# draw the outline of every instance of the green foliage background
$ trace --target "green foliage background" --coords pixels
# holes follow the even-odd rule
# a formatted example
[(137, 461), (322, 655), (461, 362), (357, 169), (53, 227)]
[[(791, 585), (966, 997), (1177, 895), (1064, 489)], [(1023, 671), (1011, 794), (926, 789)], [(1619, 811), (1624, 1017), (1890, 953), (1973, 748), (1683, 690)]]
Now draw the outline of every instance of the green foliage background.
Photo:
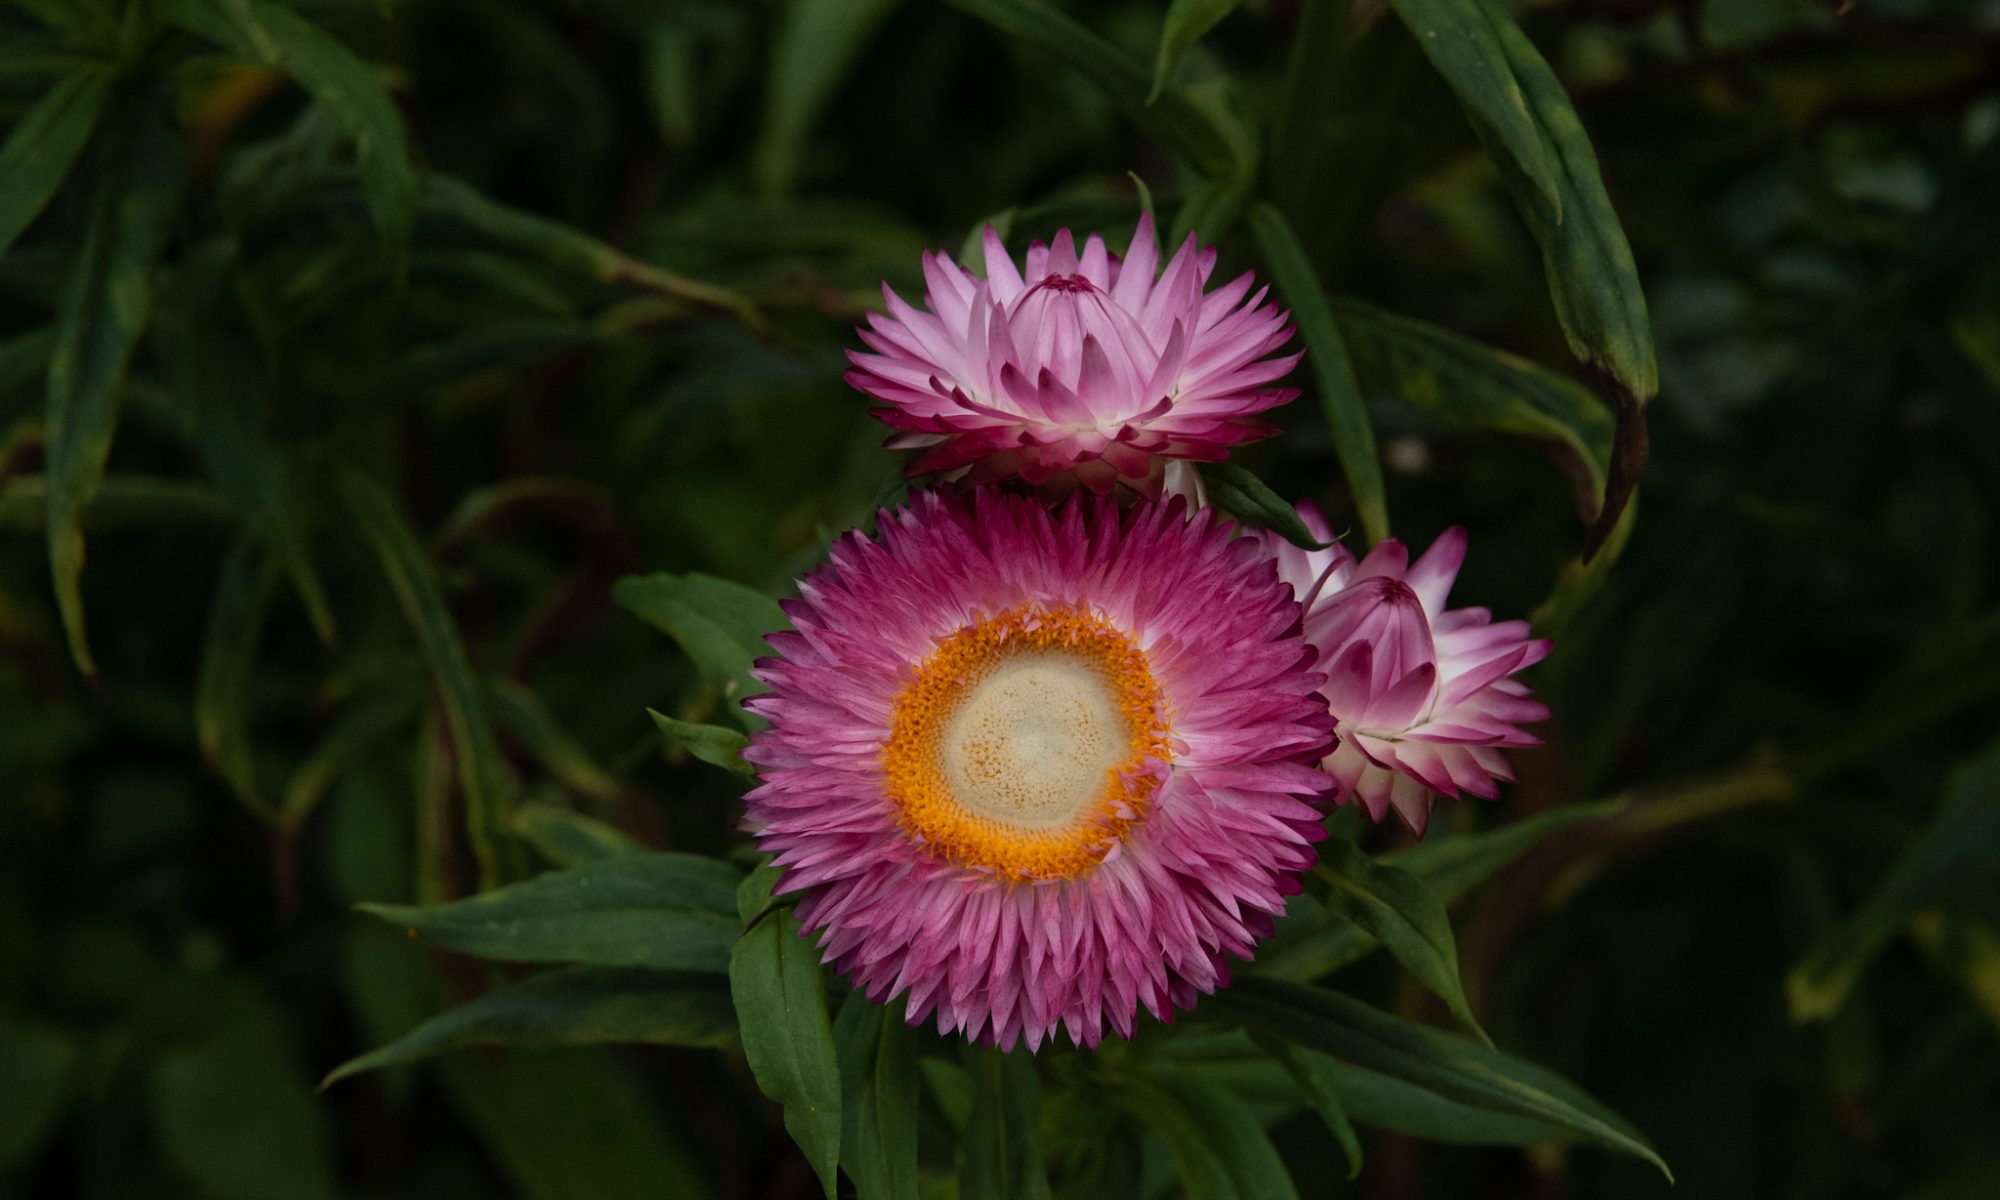
[[(1118, 2), (819, 0), (12, 0), (0, 6), (0, 1005), (0, 1196), (425, 1197), (813, 1196), (835, 1163), (866, 1194), (1649, 1196), (1668, 1188), (1615, 1126), (1584, 1134), (1556, 1070), (1641, 1129), (1692, 1197), (2000, 1195), (2000, 541), (2000, 7), (1981, 0), (1701, 0)], [(1143, 204), (1278, 284), (1311, 351), (1283, 438), (1243, 453), (1218, 494), (1269, 517), (1259, 489), (1318, 500), (1356, 540), (1472, 529), (1458, 600), (1534, 617), (1558, 648), (1531, 680), (1557, 713), (1501, 803), (1443, 807), (1424, 846), (1339, 815), (1327, 872), (1240, 985), (1176, 1025), (1094, 1055), (971, 1052), (792, 970), (801, 947), (741, 848), (731, 685), (791, 580), (897, 487), (899, 466), (839, 372), (880, 280), (919, 293), (918, 255), (994, 221), (1018, 247), (1067, 223), (1121, 240)], [(565, 866), (625, 879), (631, 913), (576, 915)], [(513, 882), (503, 916), (438, 903)]]

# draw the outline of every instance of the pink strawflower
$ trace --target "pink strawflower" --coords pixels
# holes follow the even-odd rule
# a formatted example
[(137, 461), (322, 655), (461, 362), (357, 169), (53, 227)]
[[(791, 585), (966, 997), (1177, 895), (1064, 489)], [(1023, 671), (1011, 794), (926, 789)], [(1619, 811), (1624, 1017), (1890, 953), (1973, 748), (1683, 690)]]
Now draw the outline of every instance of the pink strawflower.
[(1079, 256), (1069, 229), (1028, 249), (1024, 276), (989, 225), (985, 233), (985, 280), (976, 278), (940, 252), (923, 256), (928, 311), (913, 308), (884, 285), (888, 315), (871, 314), (860, 336), (874, 353), (850, 352), (849, 383), (884, 403), (875, 413), (897, 430), (891, 448), (925, 450), (908, 468), (913, 475), (938, 471), (972, 485), (1017, 477), (1055, 494), (1080, 486), (1102, 495), (1122, 487), (1156, 498), (1167, 459), (1223, 460), (1232, 446), (1270, 436), (1276, 427), (1254, 416), (1296, 397), (1297, 389), (1269, 386), (1296, 365), (1299, 354), (1271, 357), (1292, 335), (1287, 316), (1246, 273), (1210, 294), (1203, 291), (1215, 263), (1214, 249), (1198, 249), (1193, 233), (1158, 277), (1153, 223), (1144, 216), (1122, 261), (1093, 233)]
[(763, 779), (747, 798), (748, 826), (784, 872), (777, 892), (799, 894), (798, 921), (819, 936), (823, 957), (880, 1003), (907, 992), (908, 1020), (1009, 1048), (1020, 1039), (1034, 1050), (1061, 1025), (1079, 1045), (1096, 1046), (1106, 1025), (1129, 1037), (1140, 1005), (1161, 1020), (1227, 981), (1226, 957), (1247, 958), (1314, 861), (1327, 778), (1317, 767), (1331, 731), (1296, 602), (1264, 554), (1205, 510), (1190, 520), (1180, 499), (1120, 510), (1108, 498), (1074, 498), (1053, 512), (1031, 497), (983, 489), (970, 497), (930, 490), (880, 517), (876, 538), (846, 534), (786, 607), (796, 631), (776, 634), (756, 673), (772, 690), (745, 703), (770, 722), (746, 752)]
[[(1254, 535), (1273, 555), (1283, 576), (1306, 606), (1305, 629), (1327, 678), (1324, 689), (1341, 741), (1321, 764), (1338, 784), (1337, 803), (1356, 798), (1379, 822), (1391, 806), (1421, 836), (1437, 795), (1497, 798), (1499, 781), (1514, 778), (1501, 749), (1539, 744), (1518, 725), (1548, 718), (1549, 712), (1513, 674), (1547, 656), (1551, 642), (1531, 637), (1527, 621), (1494, 622), (1485, 608), (1446, 609), (1445, 601), (1467, 551), (1466, 531), (1456, 526), (1442, 534), (1413, 565), (1401, 541), (1385, 540), (1359, 562), (1341, 545), (1308, 552), (1264, 531)], [(1299, 514), (1318, 541), (1331, 541), (1330, 529), (1316, 507), (1302, 503)]]

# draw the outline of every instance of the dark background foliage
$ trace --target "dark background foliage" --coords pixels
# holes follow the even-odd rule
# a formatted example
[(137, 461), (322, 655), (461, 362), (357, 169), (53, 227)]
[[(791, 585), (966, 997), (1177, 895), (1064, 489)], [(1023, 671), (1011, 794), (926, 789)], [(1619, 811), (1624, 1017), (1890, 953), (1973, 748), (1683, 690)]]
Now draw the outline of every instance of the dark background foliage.
[[(1621, 796), (1618, 814), (1566, 826), (1454, 906), (1465, 987), (1498, 1045), (1563, 1072), (1645, 1130), (1693, 1197), (2000, 1195), (2000, 629), (1992, 523), (2000, 503), (2000, 8), (1973, 0), (1553, 0), (1517, 10), (1582, 114), (1643, 279), (1659, 356), (1649, 462), (1628, 519), (1586, 571), (1594, 507), (1622, 385), (1573, 362), (1529, 231), (1451, 91), (1380, 3), (1246, 2), (1175, 65), (1164, 105), (1120, 110), (1117, 87), (992, 17), (1032, 5), (613, 0), (20, 0), (0, 7), (0, 111), (25, 149), (1, 160), (0, 485), (0, 1195), (295, 1197), (809, 1196), (818, 1186), (736, 1054), (698, 1049), (475, 1049), (313, 1090), (323, 1073), (503, 977), (353, 914), (354, 902), (438, 901), (628, 843), (725, 855), (738, 845), (734, 778), (661, 743), (646, 710), (721, 721), (721, 699), (658, 632), (610, 600), (613, 580), (642, 570), (701, 571), (777, 593), (895, 485), (897, 466), (840, 369), (879, 280), (919, 293), (918, 254), (996, 220), (1017, 246), (1069, 223), (1123, 239), (1142, 202), (1219, 244), (1225, 269), (1275, 269), (1244, 202), (1258, 196), (1289, 224), (1349, 330), (1395, 532), (1420, 544), (1457, 521), (1473, 536), (1457, 599), (1535, 618), (1559, 640), (1531, 680), (1557, 713), (1502, 801), (1441, 808), (1433, 841)], [(1368, 1130), (1355, 1181), (1319, 1121), (1263, 1073), (1213, 1063), (1210, 1084), (1258, 1115), (1306, 1194), (1625, 1197), (1667, 1194), (1645, 1163), (1573, 1148), (1408, 1117)], [(1281, 438), (1240, 456), (1264, 479), (1362, 529), (1310, 377)], [(1173, 104), (1226, 103), (1263, 151), (1242, 187), (1175, 141)], [(1163, 7), (1082, 2), (1063, 9), (1150, 78)], [(926, 1059), (925, 1188), (952, 1195), (954, 1079)], [(1359, 301), (1474, 339), (1402, 358), (1369, 351)], [(1444, 1009), (1378, 959), (1337, 975), (1341, 988), (1437, 1024)], [(1139, 1140), (1115, 1177), (1139, 1196), (1173, 1189), (1162, 1145)], [(1063, 1141), (1085, 1106), (1046, 1100), (1043, 1132), (1059, 1186), (1084, 1151)], [(1046, 1095), (1092, 1096), (1078, 1057), (1044, 1060)], [(1522, 396), (1538, 387), (1582, 408), (1523, 428)], [(1340, 823), (1377, 852), (1407, 836)], [(68, 623), (50, 581), (81, 580)]]

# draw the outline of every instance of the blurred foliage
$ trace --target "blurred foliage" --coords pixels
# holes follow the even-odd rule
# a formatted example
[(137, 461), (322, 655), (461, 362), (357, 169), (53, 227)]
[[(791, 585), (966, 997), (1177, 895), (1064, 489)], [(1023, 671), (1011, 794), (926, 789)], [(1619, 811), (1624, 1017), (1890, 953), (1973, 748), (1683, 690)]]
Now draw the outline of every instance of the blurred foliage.
[[(2000, 9), (1988, 0), (1537, 0), (1383, 0), (1216, 3), (828, 0), (8, 0), (0, 6), (0, 1119), (0, 1196), (425, 1197), (810, 1196), (838, 1171), (875, 1195), (1200, 1195), (1656, 1196), (1668, 1187), (1646, 1162), (1568, 1144), (1647, 1136), (1691, 1196), (1988, 1197), (2000, 1190), (2000, 645)], [(1233, 505), (1308, 495), (1367, 538), (1472, 527), (1461, 594), (1558, 636), (1532, 682), (1557, 712), (1503, 802), (1441, 809), (1427, 844), (1335, 819), (1371, 850), (1299, 903), (1245, 988), (1096, 1056), (969, 1051), (785, 970), (805, 949), (735, 867), (742, 667), (790, 580), (899, 485), (841, 358), (880, 281), (919, 290), (918, 254), (993, 221), (1016, 245), (1070, 223), (1121, 236), (1143, 203), (1279, 284), (1311, 355), (1285, 437), (1240, 455)], [(568, 905), (552, 867), (617, 874), (635, 898), (623, 936), (494, 952), (458, 898), (510, 881)], [(759, 984), (774, 1012), (732, 1011), (722, 971)], [(371, 1072), (316, 1094), (325, 1074), (375, 1047)], [(360, 903), (461, 953), (431, 948), (350, 910)], [(805, 1009), (830, 1022), (790, 1049)]]

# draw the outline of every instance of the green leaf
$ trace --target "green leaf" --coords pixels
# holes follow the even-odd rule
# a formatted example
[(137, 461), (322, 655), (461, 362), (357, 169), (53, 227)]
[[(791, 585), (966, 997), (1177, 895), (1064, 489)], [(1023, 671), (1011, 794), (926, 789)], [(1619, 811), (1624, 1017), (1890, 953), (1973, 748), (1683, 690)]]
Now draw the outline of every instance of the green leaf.
[(355, 1075), (409, 1063), (467, 1046), (546, 1046), (622, 1043), (725, 1049), (734, 1043), (734, 1019), (726, 986), (719, 975), (585, 966), (550, 971), (501, 988), (434, 1017), (390, 1043), (344, 1063), (325, 1078), (323, 1088)]
[(1374, 436), (1340, 326), (1321, 283), (1289, 223), (1273, 206), (1260, 201), (1248, 210), (1251, 233), (1280, 293), (1285, 297), (1306, 349), (1307, 361), (1331, 429), (1336, 450), (1366, 539), (1373, 544), (1389, 535), (1382, 475)]
[(749, 739), (741, 732), (723, 727), (679, 721), (651, 709), (647, 709), (657, 727), (669, 744), (683, 747), (696, 758), (738, 774), (748, 776), (755, 774), (755, 767), (742, 758), (741, 753), (749, 744)]
[(1172, 0), (1163, 21), (1148, 104), (1156, 102), (1179, 63), (1201, 38), (1237, 7), (1239, 0)]
[(1578, 483), (1579, 501), (1586, 521), (1594, 520), (1601, 504), (1612, 451), (1614, 419), (1607, 405), (1588, 388), (1531, 362), (1425, 322), (1394, 314), (1360, 301), (1338, 297), (1332, 302), (1362, 385), (1367, 391), (1395, 394), (1412, 406), (1461, 429), (1496, 432), (1553, 443), (1562, 449)]
[(7, 1096), (8, 1119), (0, 1124), (0, 1175), (11, 1171), (35, 1153), (55, 1127), (69, 1098), (79, 1056), (77, 1043), (70, 1035), (52, 1026), (0, 1018), (0, 1093)]
[(1490, 132), (1501, 160), (1512, 163), (1531, 189), (1532, 205), (1554, 223), (1566, 217), (1556, 149), (1531, 111), (1529, 98), (1519, 80), (1499, 27), (1513, 22), (1478, 0), (1390, 0), (1428, 58), (1471, 113), (1477, 126)]
[(1302, 982), (1314, 980), (1370, 955), (1380, 943), (1341, 912), (1333, 911), (1308, 894), (1292, 897), (1271, 938), (1258, 947), (1252, 968), (1259, 975)]
[(1178, 152), (1204, 175), (1246, 178), (1251, 174), (1255, 152), (1254, 142), (1243, 132), (1227, 126), (1213, 109), (1202, 105), (1177, 88), (1164, 88), (1149, 102), (1153, 90), (1148, 72), (1142, 65), (1064, 13), (1039, 0), (952, 0), (952, 4), (1061, 62), (1095, 85), (1141, 130)]
[(739, 872), (720, 860), (680, 853), (659, 853), (636, 857), (609, 858), (461, 900), (430, 906), (363, 904), (358, 909), (461, 953), (508, 962), (556, 962), (722, 972), (739, 925), (732, 914)]
[(1276, 532), (1294, 544), (1306, 549), (1318, 549), (1328, 545), (1314, 537), (1294, 508), (1250, 471), (1230, 463), (1205, 464), (1201, 473), (1210, 502), (1240, 521)]
[(255, 543), (239, 539), (226, 558), (217, 581), (196, 683), (195, 724), (198, 742), (206, 759), (253, 815), (269, 822), (277, 815), (256, 782), (249, 732), (249, 693), (256, 654), (275, 589), (277, 575), (274, 563)]
[(1559, 636), (1602, 589), (1629, 541), (1638, 513), (1638, 491), (1627, 493), (1624, 505), (1609, 533), (1588, 558), (1579, 556), (1564, 564), (1550, 593), (1530, 612), (1530, 620), (1539, 636), (1554, 637)]
[(636, 259), (575, 228), (513, 208), (487, 197), (472, 185), (437, 171), (428, 174), (423, 194), (423, 211), (458, 223), (502, 245), (561, 269), (606, 283), (641, 287), (659, 294), (727, 312), (754, 329), (763, 329), (767, 323), (749, 299), (739, 292), (702, 282)]
[(1586, 1140), (1651, 1162), (1671, 1181), (1671, 1171), (1636, 1130), (1607, 1108), (1557, 1075), (1466, 1038), (1422, 1027), (1380, 1011), (1343, 994), (1296, 983), (1252, 976), (1242, 979), (1209, 1002), (1214, 1009), (1235, 1019), (1252, 1032), (1287, 1040), (1477, 1109), (1549, 1123), (1570, 1130)]
[(1918, 909), (1947, 898), (1968, 881), (2000, 875), (2000, 743), (1960, 765), (1950, 774), (1939, 811), (1902, 851), (1889, 872), (1848, 919), (1823, 934), (1786, 976), (1786, 992), (1794, 1021), (1825, 1019), (1839, 1010), (1865, 969)]
[(772, 41), (763, 117), (752, 159), (757, 181), (767, 193), (782, 193), (791, 190), (804, 142), (861, 50), (898, 0), (787, 0), (781, 7)]
[[(818, 955), (812, 945), (801, 936), (788, 910), (780, 908), (768, 912), (742, 933), (729, 957), (729, 979), (744, 1052), (761, 1091), (782, 1106), (786, 1128), (816, 1172), (829, 1200), (835, 1195), (843, 1125), (841, 1080)], [(737, 900), (739, 908), (755, 904), (758, 891), (767, 895), (772, 876), (758, 872), (746, 878)]]
[(128, 360), (151, 315), (152, 277), (185, 176), (186, 158), (178, 136), (156, 112), (140, 111), (132, 125), (107, 141), (82, 248), (70, 270), (57, 307), (56, 340), (47, 375), (47, 543), (58, 608), (73, 660), (86, 675), (96, 673), (88, 642), (81, 587), (85, 551), (80, 517), (99, 487), (116, 424)]
[(1050, 1193), (1039, 1133), (1040, 1087), (1031, 1054), (968, 1046), (965, 1052), (965, 1065), (971, 1081), (971, 1108), (961, 1145), (963, 1158), (959, 1179), (959, 1200), (1048, 1200)]
[[(726, 700), (736, 702), (766, 690), (749, 673), (754, 660), (768, 653), (764, 640), (767, 634), (791, 627), (777, 603), (763, 592), (726, 580), (695, 573), (683, 575), (659, 574), (621, 579), (611, 589), (614, 601), (673, 637), (704, 677), (720, 688)], [(745, 728), (755, 730), (763, 723), (734, 702), (727, 706)]]
[(1388, 854), (1380, 860), (1384, 865), (1404, 869), (1422, 878), (1447, 905), (1456, 900), (1556, 832), (1578, 824), (1607, 819), (1627, 810), (1631, 801), (1622, 797), (1611, 800), (1559, 807), (1497, 829), (1431, 838), (1407, 849)]
[(437, 1069), (456, 1107), (483, 1142), (492, 1161), (522, 1200), (701, 1200), (717, 1194), (692, 1153), (674, 1134), (675, 1124), (642, 1087), (602, 1051), (571, 1047), (542, 1050), (512, 1049), (492, 1055), (458, 1055), (445, 1059)]
[(0, 257), (5, 253), (49, 203), (87, 143), (111, 90), (114, 75), (101, 67), (89, 66), (68, 73), (13, 125), (4, 144), (0, 144)]
[(245, 1040), (220, 1030), (199, 1043), (169, 1050), (152, 1062), (148, 1081), (151, 1107), (161, 1150), (179, 1173), (200, 1187), (200, 1193), (223, 1200), (263, 1200), (276, 1192), (303, 1200), (332, 1200), (336, 1195), (325, 1120), (304, 1079), (294, 1076), (288, 1054), (274, 1059), (259, 1052), (263, 1039)]
[(1339, 1064), (1327, 1056), (1271, 1037), (1259, 1035), (1255, 1039), (1258, 1045), (1287, 1071), (1307, 1102), (1321, 1118), (1337, 1141), (1349, 1165), (1348, 1179), (1358, 1178), (1363, 1163), (1362, 1146), (1341, 1099), (1338, 1081)]
[(513, 831), (559, 868), (575, 868), (612, 858), (636, 858), (650, 853), (645, 847), (608, 823), (554, 804), (530, 803), (517, 808), (513, 820)]
[(482, 890), (499, 884), (510, 854), (503, 841), (508, 803), (507, 785), (482, 692), (474, 676), (432, 563), (387, 493), (377, 483), (351, 471), (340, 482), (350, 513), (371, 545), (404, 614), (423, 649), (434, 680), (454, 754), (464, 799), (467, 834), (478, 862)]
[(414, 695), (399, 695), (387, 698), (376, 696), (364, 697), (345, 709), (315, 751), (293, 771), (279, 804), (281, 824), (293, 828), (302, 824), (342, 774), (390, 733), (414, 722), (420, 706)]
[[(185, 522), (200, 525), (228, 525), (233, 515), (224, 500), (207, 485), (186, 480), (127, 475), (104, 478), (83, 514), (83, 528), (89, 531), (118, 528), (163, 529)], [(49, 527), (50, 487), (45, 475), (22, 475), (9, 478), (0, 487), (0, 529), (39, 533)]]
[[(1405, 869), (1420, 877), (1443, 904), (1452, 903), (1552, 833), (1573, 824), (1610, 817), (1624, 811), (1630, 801), (1620, 798), (1592, 804), (1566, 806), (1493, 831), (1433, 837), (1411, 848), (1390, 853), (1380, 860), (1381, 865)], [(1293, 898), (1273, 937), (1260, 946), (1252, 969), (1259, 975), (1301, 982), (1319, 978), (1368, 955), (1379, 943), (1344, 911), (1328, 909), (1308, 895)]]
[[(1498, 164), (1542, 250), (1544, 268), (1558, 318), (1575, 356), (1612, 374), (1641, 405), (1658, 391), (1658, 373), (1651, 327), (1632, 252), (1603, 184), (1595, 154), (1568, 95), (1535, 46), (1495, 0), (1454, 0), (1462, 4), (1477, 4), (1488, 18), (1540, 132), (1556, 155), (1560, 206), (1554, 213), (1530, 198), (1541, 199), (1547, 183), (1511, 154), (1497, 155)], [(1497, 139), (1512, 149), (1504, 134), (1483, 120), (1473, 122), (1490, 148)]]
[(210, 479), (227, 498), (241, 520), (269, 543), (288, 573), (322, 643), (333, 642), (336, 622), (310, 550), (308, 516), (298, 463), (275, 443), (265, 427), (270, 402), (258, 367), (244, 347), (224, 333), (213, 311), (213, 294), (221, 286), (220, 273), (234, 262), (214, 253), (203, 264), (182, 268), (179, 288), (157, 323), (155, 341), (170, 372), (188, 431)]
[(485, 682), (487, 702), (498, 725), (521, 744), (550, 775), (580, 795), (606, 801), (618, 796), (620, 784), (565, 730), (533, 691), (513, 680), (490, 676)]
[(405, 253), (417, 209), (419, 185), (399, 111), (380, 74), (338, 41), (288, 8), (265, 0), (178, 0), (168, 6), (168, 18), (226, 46), (249, 61), (277, 70), (296, 80), (352, 142), (366, 200), (376, 228), (398, 259)]
[(918, 1114), (918, 1077), (914, 1038), (904, 1020), (901, 1002), (878, 1006), (859, 989), (848, 993), (833, 1029), (842, 1081), (842, 1165), (855, 1183), (858, 1196), (870, 1200), (915, 1200), (919, 1197), (917, 1138)]
[(1330, 908), (1348, 917), (1383, 944), (1420, 983), (1444, 1000), (1450, 1011), (1484, 1043), (1491, 1044), (1471, 1011), (1460, 980), (1453, 932), (1442, 901), (1417, 875), (1394, 866), (1377, 864), (1351, 842), (1332, 837), (1321, 845), (1321, 863), (1316, 873), (1331, 885)]
[(1349, 1115), (1356, 1124), (1410, 1134), (1425, 1140), (1449, 1144), (1526, 1146), (1574, 1143), (1585, 1139), (1574, 1130), (1542, 1121), (1510, 1115), (1459, 1102), (1418, 1085), (1344, 1063), (1334, 1063), (1334, 1081)]
[(1127, 1106), (1166, 1140), (1188, 1200), (1297, 1200), (1298, 1193), (1283, 1162), (1255, 1114), (1227, 1091), (1188, 1073), (1176, 1072), (1129, 1080), (1122, 1098)]

